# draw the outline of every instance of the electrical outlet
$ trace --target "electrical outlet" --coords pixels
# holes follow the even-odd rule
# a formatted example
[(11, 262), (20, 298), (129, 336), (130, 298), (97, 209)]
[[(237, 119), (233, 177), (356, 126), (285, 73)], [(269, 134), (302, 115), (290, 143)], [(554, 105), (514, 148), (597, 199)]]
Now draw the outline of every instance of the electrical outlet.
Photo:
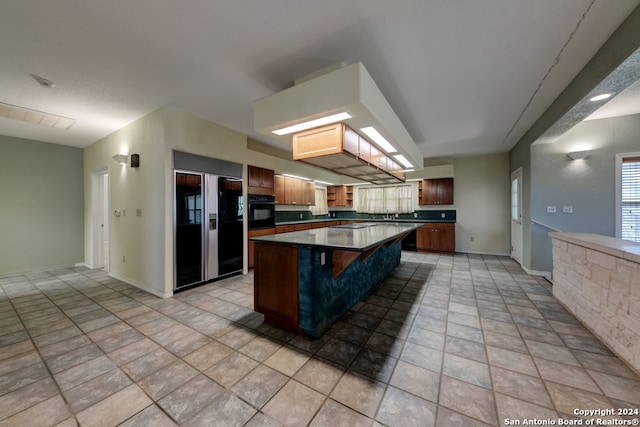
[(556, 206), (547, 206), (547, 213), (554, 214), (556, 213)]
[(563, 213), (573, 214), (573, 206), (571, 205), (567, 205), (563, 206)]
[(303, 219), (303, 215), (301, 212), (299, 215), (300, 220), (301, 219)]
[(445, 219), (446, 215), (443, 211), (441, 214), (441, 218), (444, 219)]
[(418, 213), (416, 212), (414, 212), (414, 218), (418, 218)]
[(321, 252), (320, 257), (320, 265), (325, 265), (326, 261), (326, 256), (325, 252)]

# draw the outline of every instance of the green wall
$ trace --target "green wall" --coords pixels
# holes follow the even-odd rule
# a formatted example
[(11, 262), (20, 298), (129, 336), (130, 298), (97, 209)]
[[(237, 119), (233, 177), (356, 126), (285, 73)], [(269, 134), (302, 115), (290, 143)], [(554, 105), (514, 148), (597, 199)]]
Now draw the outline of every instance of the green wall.
[(5, 136), (0, 137), (0, 277), (31, 271), (73, 266), (83, 262), (83, 149)]
[[(531, 217), (537, 221), (565, 232), (577, 232), (592, 233), (615, 237), (616, 214), (615, 207), (616, 154), (623, 153), (640, 152), (640, 114), (582, 122), (551, 144), (535, 144), (531, 146), (532, 181), (535, 185), (531, 188)], [(551, 243), (548, 234), (549, 230), (534, 223), (531, 232), (531, 244), (537, 255), (532, 267), (537, 270), (551, 271), (552, 267)], [(573, 161), (566, 155), (570, 151), (593, 150), (588, 159)], [(546, 206), (556, 206), (556, 214), (547, 213)], [(573, 206), (573, 213), (563, 213), (563, 206)]]

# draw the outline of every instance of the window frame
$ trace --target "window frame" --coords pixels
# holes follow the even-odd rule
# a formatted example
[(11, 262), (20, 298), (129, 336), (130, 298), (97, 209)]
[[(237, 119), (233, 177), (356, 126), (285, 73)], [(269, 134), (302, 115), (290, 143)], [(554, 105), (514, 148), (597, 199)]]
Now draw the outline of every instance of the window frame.
[(620, 153), (616, 154), (615, 175), (615, 204), (616, 202), (615, 228), (616, 238), (622, 239), (622, 168), (623, 160), (626, 158), (640, 157), (640, 152), (632, 152), (628, 153)]

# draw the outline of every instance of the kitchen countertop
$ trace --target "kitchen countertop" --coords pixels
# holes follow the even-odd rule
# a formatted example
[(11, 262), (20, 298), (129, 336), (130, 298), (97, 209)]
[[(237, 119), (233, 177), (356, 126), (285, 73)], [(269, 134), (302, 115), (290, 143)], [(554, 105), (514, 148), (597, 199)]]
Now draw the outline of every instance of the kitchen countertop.
[(550, 237), (585, 247), (640, 264), (640, 243), (624, 240), (617, 238), (595, 234), (583, 233), (559, 232), (549, 232)]
[(422, 224), (427, 223), (456, 223), (456, 220), (436, 219), (400, 219), (386, 220), (382, 219), (360, 218), (337, 218), (333, 217), (331, 218), (313, 219), (309, 219), (290, 221), (276, 222), (276, 226), (283, 225), (291, 225), (309, 223), (341, 221), (375, 222), (376, 223), (418, 223)]
[(286, 233), (275, 234), (250, 238), (256, 242), (294, 246), (309, 246), (360, 251), (364, 251), (382, 243), (392, 240), (404, 234), (421, 227), (424, 223), (418, 222), (387, 221), (381, 222), (365, 221), (366, 226), (356, 227), (348, 227), (347, 225), (326, 227)]

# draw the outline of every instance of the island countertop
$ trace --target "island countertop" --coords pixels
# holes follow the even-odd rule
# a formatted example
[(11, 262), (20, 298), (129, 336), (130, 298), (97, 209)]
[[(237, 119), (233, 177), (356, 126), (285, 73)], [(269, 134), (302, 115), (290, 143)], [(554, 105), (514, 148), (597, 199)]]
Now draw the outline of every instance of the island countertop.
[(257, 242), (295, 246), (303, 246), (322, 247), (360, 251), (365, 251), (375, 246), (394, 239), (404, 234), (421, 227), (424, 223), (400, 222), (364, 222), (298, 231), (254, 237), (250, 240)]

